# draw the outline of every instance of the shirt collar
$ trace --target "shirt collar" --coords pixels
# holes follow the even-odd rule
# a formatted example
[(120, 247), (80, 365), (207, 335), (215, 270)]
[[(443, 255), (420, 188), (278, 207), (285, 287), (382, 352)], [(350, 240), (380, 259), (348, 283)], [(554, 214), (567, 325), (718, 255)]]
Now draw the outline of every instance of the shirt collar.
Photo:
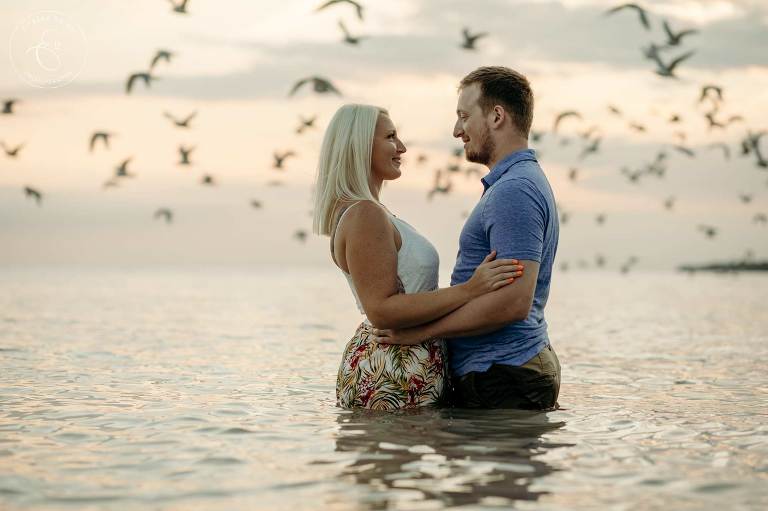
[(485, 189), (486, 190), (495, 183), (514, 165), (522, 160), (531, 159), (536, 159), (536, 155), (534, 149), (523, 149), (508, 155), (496, 164), (487, 175), (480, 179)]

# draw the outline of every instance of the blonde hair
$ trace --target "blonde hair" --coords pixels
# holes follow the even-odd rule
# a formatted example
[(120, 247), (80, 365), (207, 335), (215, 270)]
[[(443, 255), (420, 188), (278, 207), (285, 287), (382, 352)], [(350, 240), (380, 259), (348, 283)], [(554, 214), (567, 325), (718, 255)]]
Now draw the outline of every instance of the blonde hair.
[(389, 115), (385, 109), (374, 106), (358, 104), (346, 104), (337, 110), (326, 129), (320, 153), (314, 192), (313, 234), (330, 235), (335, 209), (340, 201), (370, 200), (379, 203), (370, 190), (371, 163), (374, 134), (379, 114)]

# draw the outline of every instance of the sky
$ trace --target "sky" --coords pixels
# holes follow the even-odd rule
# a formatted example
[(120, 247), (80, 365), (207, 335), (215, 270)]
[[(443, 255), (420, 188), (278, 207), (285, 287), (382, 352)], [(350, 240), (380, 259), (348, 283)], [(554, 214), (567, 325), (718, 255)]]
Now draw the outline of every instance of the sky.
[[(452, 135), (459, 80), (481, 65), (505, 65), (528, 75), (535, 94), (534, 132), (542, 136), (532, 143), (567, 221), (561, 223), (557, 267), (593, 268), (598, 254), (612, 272), (634, 256), (639, 270), (671, 269), (682, 263), (768, 257), (768, 226), (754, 219), (768, 212), (768, 168), (757, 167), (755, 157), (739, 155), (744, 135), (768, 130), (768, 2), (757, 0), (658, 0), (642, 2), (652, 26), (647, 31), (631, 9), (605, 15), (621, 2), (598, 0), (362, 0), (364, 19), (359, 21), (350, 5), (335, 5), (318, 12), (321, 1), (189, 0), (186, 14), (174, 13), (168, 0), (0, 0), (0, 40), (4, 46), (0, 71), (0, 99), (18, 98), (13, 114), (0, 115), (0, 140), (9, 148), (24, 144), (15, 158), (0, 153), (0, 265), (57, 264), (223, 264), (329, 264), (328, 239), (311, 235), (302, 243), (293, 236), (297, 230), (311, 231), (311, 192), (323, 130), (336, 109), (349, 101), (387, 107), (407, 147), (401, 179), (386, 185), (381, 201), (436, 244), (443, 269), (451, 269), (464, 217), (483, 192), (479, 178), (488, 171), (452, 155), (459, 145)], [(693, 50), (693, 55), (678, 66), (675, 79), (658, 76), (640, 49), (651, 42), (664, 43), (664, 20), (675, 30), (696, 29), (678, 47), (661, 50), (665, 61)], [(150, 88), (138, 83), (129, 96), (124, 85), (130, 73), (145, 71), (158, 48), (172, 51), (172, 62), (158, 62)], [(343, 95), (316, 94), (307, 87), (288, 95), (296, 80), (315, 75), (329, 78)], [(436, 170), (458, 164), (462, 172), (451, 175), (452, 193), (426, 200)], [(652, 163), (660, 152), (666, 153), (664, 176), (644, 174), (634, 183), (626, 175)], [(120, 162), (129, 157), (133, 178), (123, 178), (117, 187), (103, 188)], [(464, 28), (487, 33), (471, 52), (460, 47)], [(114, 132), (109, 148), (87, 149), (92, 132)], [(702, 85), (722, 86), (723, 101), (699, 101)], [(716, 107), (715, 119), (739, 118), (724, 128), (709, 128), (705, 115)], [(357, 46), (342, 43), (340, 19), (354, 35), (365, 36)], [(274, 151), (295, 151), (282, 170), (272, 168)], [(190, 165), (179, 166), (178, 145), (194, 146)], [(180, 118), (197, 111), (188, 129), (175, 127), (164, 113)], [(300, 117), (318, 116), (314, 127), (297, 135)], [(173, 223), (152, 218), (157, 208), (171, 208)], [(22, 192), (26, 185), (42, 192), (40, 206)], [(577, 111), (580, 117), (566, 117), (554, 132), (554, 119), (563, 111)], [(581, 158), (585, 145), (599, 137), (599, 151)], [(203, 186), (200, 181), (203, 175), (212, 175), (216, 186)], [(714, 226), (718, 233), (710, 239), (699, 226)], [(760, 139), (761, 152), (768, 157), (768, 138)], [(731, 158), (711, 144), (727, 144)], [(673, 196), (672, 210), (663, 206)], [(674, 145), (693, 151), (691, 157)]]

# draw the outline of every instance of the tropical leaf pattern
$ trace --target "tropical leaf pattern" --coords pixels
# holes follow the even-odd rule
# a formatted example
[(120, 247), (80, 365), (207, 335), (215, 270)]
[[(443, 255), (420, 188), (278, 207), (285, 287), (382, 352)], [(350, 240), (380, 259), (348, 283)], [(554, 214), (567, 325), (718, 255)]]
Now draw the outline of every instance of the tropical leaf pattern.
[(372, 341), (371, 326), (364, 322), (358, 328), (355, 334), (346, 346), (338, 373), (336, 388), (337, 404), (344, 408), (365, 408), (379, 410), (392, 410), (438, 404), (441, 398), (447, 381), (447, 359), (444, 340), (435, 339), (417, 345), (409, 346), (379, 344)]

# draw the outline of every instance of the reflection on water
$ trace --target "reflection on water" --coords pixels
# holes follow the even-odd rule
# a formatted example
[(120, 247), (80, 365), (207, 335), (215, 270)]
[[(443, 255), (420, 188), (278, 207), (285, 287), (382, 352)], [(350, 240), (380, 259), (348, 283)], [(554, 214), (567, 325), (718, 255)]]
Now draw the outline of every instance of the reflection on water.
[(747, 511), (768, 509), (768, 280), (766, 276), (592, 275), (559, 275), (548, 308), (549, 331), (563, 368), (559, 410), (547, 413), (437, 409), (391, 414), (345, 411), (334, 406), (334, 383), (343, 348), (359, 321), (345, 281), (338, 272), (295, 268), (290, 271), (229, 269), (201, 271), (41, 270), (17, 272), (0, 268), (0, 511), (40, 509), (229, 511), (235, 509), (278, 511), (384, 509), (504, 509), (560, 511), (589, 510), (708, 510)]
[(553, 420), (545, 413), (499, 410), (428, 409), (420, 411), (386, 414), (380, 412), (360, 411), (347, 412), (337, 416), (340, 427), (336, 440), (336, 450), (355, 453), (355, 460), (343, 469), (342, 475), (363, 487), (359, 502), (365, 509), (387, 509), (396, 505), (401, 508), (417, 501), (420, 509), (473, 504), (511, 505), (520, 500), (534, 501), (547, 492), (531, 490), (530, 485), (535, 479), (553, 472), (554, 467), (538, 459), (546, 451), (564, 446), (546, 439), (548, 433), (564, 426), (565, 422)]

